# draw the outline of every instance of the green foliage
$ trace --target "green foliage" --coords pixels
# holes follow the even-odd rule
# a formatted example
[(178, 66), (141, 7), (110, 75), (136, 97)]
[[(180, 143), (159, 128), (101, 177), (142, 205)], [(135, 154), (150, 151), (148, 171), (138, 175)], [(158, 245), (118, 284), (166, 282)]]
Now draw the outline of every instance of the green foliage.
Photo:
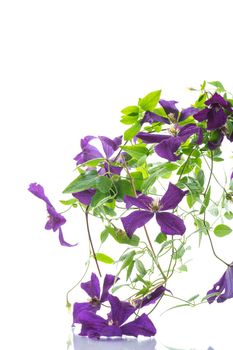
[(63, 192), (64, 193), (73, 193), (82, 191), (86, 190), (90, 188), (96, 187), (96, 181), (98, 178), (98, 174), (96, 170), (92, 170), (90, 171), (85, 172), (87, 173), (82, 174), (79, 176), (67, 186)]
[(166, 241), (167, 239), (167, 235), (162, 233), (159, 233), (156, 238), (155, 241), (156, 242), (160, 244)]
[(161, 90), (157, 90), (157, 91), (152, 92), (148, 94), (144, 97), (141, 99), (139, 99), (139, 106), (145, 111), (153, 111), (160, 99), (161, 94)]
[(232, 230), (229, 226), (222, 224), (217, 225), (214, 229), (214, 234), (218, 237), (223, 237), (230, 234), (232, 231)]
[(141, 128), (141, 124), (139, 122), (135, 122), (131, 127), (124, 132), (124, 140), (127, 141), (131, 140), (140, 130)]
[(112, 258), (105, 254), (101, 253), (96, 253), (96, 258), (97, 260), (106, 264), (113, 264), (114, 262), (114, 260)]

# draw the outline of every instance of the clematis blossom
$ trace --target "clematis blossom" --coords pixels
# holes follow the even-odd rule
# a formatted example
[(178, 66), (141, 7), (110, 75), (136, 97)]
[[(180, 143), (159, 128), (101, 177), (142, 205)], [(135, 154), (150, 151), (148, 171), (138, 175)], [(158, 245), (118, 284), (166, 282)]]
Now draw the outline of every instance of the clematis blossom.
[(168, 210), (175, 209), (177, 206), (188, 192), (180, 189), (176, 186), (169, 182), (169, 186), (163, 197), (159, 201), (155, 200), (151, 197), (144, 195), (140, 195), (137, 197), (125, 196), (124, 199), (127, 208), (129, 208), (133, 205), (140, 209), (133, 212), (127, 216), (121, 218), (122, 223), (124, 227), (125, 231), (129, 237), (132, 237), (133, 233), (139, 228), (143, 226), (155, 216), (157, 222), (160, 227), (162, 232), (169, 235), (183, 235), (186, 229), (186, 228), (182, 219), (172, 213), (167, 212)]
[(84, 311), (80, 312), (79, 317), (79, 321), (82, 325), (81, 331), (80, 335), (98, 339), (102, 336), (107, 337), (121, 337), (124, 335), (137, 337), (140, 335), (149, 337), (156, 335), (156, 329), (152, 322), (146, 314), (143, 314), (130, 322), (126, 322), (128, 319), (136, 310), (130, 303), (121, 301), (115, 296), (109, 295), (108, 299), (111, 306), (111, 310), (106, 319), (92, 312), (88, 311)]
[(91, 299), (87, 302), (79, 303), (78, 302), (74, 303), (73, 310), (73, 324), (78, 323), (79, 323), (79, 316), (80, 312), (84, 311), (88, 311), (96, 313), (100, 308), (102, 303), (108, 300), (109, 293), (109, 289), (112, 287), (115, 282), (115, 276), (108, 274), (106, 274), (103, 284), (102, 293), (101, 293), (99, 280), (95, 273), (92, 273), (90, 281), (83, 283), (81, 283), (81, 288), (88, 294)]
[(203, 136), (202, 129), (198, 127), (194, 124), (190, 124), (180, 127), (177, 123), (171, 126), (169, 131), (171, 135), (155, 134), (143, 132), (139, 132), (136, 136), (144, 142), (147, 143), (157, 143), (154, 149), (157, 154), (161, 157), (166, 159), (170, 161), (176, 161), (180, 159), (180, 155), (176, 155), (177, 151), (181, 145), (183, 143), (193, 135), (195, 134), (199, 136), (198, 137), (196, 143), (201, 144), (203, 140)]
[(61, 227), (63, 225), (66, 223), (66, 219), (59, 213), (57, 212), (46, 195), (45, 194), (44, 189), (41, 185), (36, 183), (31, 183), (28, 190), (37, 197), (44, 201), (46, 203), (47, 211), (49, 215), (49, 218), (45, 226), (46, 231), (47, 230), (53, 230), (53, 232), (59, 231), (59, 240), (61, 245), (63, 246), (72, 247), (77, 245), (78, 244), (73, 244), (73, 245), (69, 243), (64, 240), (63, 233)]
[(232, 112), (232, 109), (230, 103), (223, 98), (222, 96), (217, 93), (215, 93), (212, 97), (205, 102), (205, 104), (207, 107), (195, 114), (194, 113), (194, 118), (200, 122), (206, 120), (207, 120), (207, 130), (215, 130), (220, 128), (224, 126), (227, 120), (227, 113), (225, 112)]
[[(218, 282), (214, 284), (213, 288), (207, 292), (207, 296), (210, 295), (207, 300), (209, 304), (213, 303), (215, 300), (219, 303), (221, 303), (228, 299), (233, 298), (233, 264), (231, 264), (227, 269), (223, 275)], [(218, 295), (212, 295), (210, 294), (215, 294), (213, 293), (221, 293)]]

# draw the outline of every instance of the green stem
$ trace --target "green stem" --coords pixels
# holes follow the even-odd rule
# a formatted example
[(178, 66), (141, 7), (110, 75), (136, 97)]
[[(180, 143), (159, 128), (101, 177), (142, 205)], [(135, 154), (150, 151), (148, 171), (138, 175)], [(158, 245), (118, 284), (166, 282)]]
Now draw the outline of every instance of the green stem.
[(92, 252), (96, 265), (97, 269), (99, 273), (100, 277), (102, 277), (101, 271), (97, 260), (95, 251), (93, 243), (91, 236), (89, 224), (88, 213), (89, 206), (87, 206), (85, 213), (86, 223), (87, 231), (90, 244)]
[(81, 283), (87, 272), (89, 268), (90, 264), (90, 258), (87, 263), (87, 266), (84, 273), (79, 281), (70, 289), (68, 291), (66, 294), (66, 301), (67, 305), (70, 305), (69, 298), (69, 294)]

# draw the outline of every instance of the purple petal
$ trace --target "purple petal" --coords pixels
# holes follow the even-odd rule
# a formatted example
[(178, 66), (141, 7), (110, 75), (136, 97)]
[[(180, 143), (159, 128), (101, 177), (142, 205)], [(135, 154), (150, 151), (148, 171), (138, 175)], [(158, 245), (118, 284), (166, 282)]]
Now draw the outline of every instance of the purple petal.
[(47, 206), (47, 210), (49, 214), (49, 219), (46, 224), (45, 227), (45, 229), (50, 230), (52, 229), (54, 232), (58, 229), (64, 224), (65, 224), (66, 220), (61, 214), (57, 213), (55, 209), (52, 206), (48, 205)]
[(143, 119), (142, 118), (141, 124), (143, 124), (147, 122), (151, 124), (155, 122), (160, 122), (168, 124), (170, 124), (170, 123), (169, 119), (158, 115), (152, 112), (148, 111), (146, 112), (145, 113)]
[(116, 325), (110, 325), (103, 327), (103, 328), (100, 333), (99, 335), (101, 336), (110, 337), (115, 337), (119, 336), (121, 337), (122, 335), (122, 331), (120, 327)]
[(89, 205), (91, 202), (92, 198), (96, 192), (96, 190), (94, 189), (87, 189), (89, 190), (85, 190), (80, 192), (72, 193), (73, 196), (79, 200), (79, 202), (85, 205)]
[(152, 322), (146, 314), (143, 314), (137, 318), (133, 321), (126, 324), (121, 327), (123, 335), (133, 336), (136, 337), (140, 335), (150, 337), (155, 335), (156, 333), (156, 329), (153, 324)]
[(77, 246), (78, 244), (79, 243), (71, 244), (65, 241), (63, 235), (62, 230), (63, 229), (59, 228), (59, 241), (62, 246), (71, 247)]
[(185, 142), (188, 138), (194, 134), (198, 134), (198, 133), (200, 129), (199, 127), (198, 127), (194, 124), (190, 124), (186, 125), (180, 128), (179, 134), (178, 135), (182, 140), (182, 142)]
[[(209, 303), (212, 303), (217, 297), (217, 302), (219, 303), (223, 302), (228, 299), (233, 298), (233, 266), (229, 266), (226, 271), (221, 278), (213, 287), (214, 288), (209, 291), (208, 291), (207, 295), (214, 293), (220, 293), (220, 295), (218, 296), (211, 296), (207, 299)], [(224, 293), (221, 292), (225, 291), (224, 292)]]
[(213, 130), (217, 129), (221, 127), (225, 124), (227, 120), (227, 116), (223, 110), (224, 109), (220, 108), (216, 107), (209, 110), (208, 115), (207, 130)]
[(183, 198), (188, 192), (189, 191), (184, 191), (179, 188), (175, 185), (171, 183), (170, 182), (167, 190), (163, 197), (161, 199), (159, 203), (159, 207), (161, 211), (169, 210), (171, 209), (175, 209), (179, 203), (180, 203)]
[(88, 135), (89, 136), (86, 136), (82, 139), (81, 140), (80, 145), (82, 149), (88, 145), (90, 141), (93, 141), (91, 140), (96, 139), (96, 137)]
[(91, 280), (87, 282), (83, 283), (81, 283), (81, 288), (86, 291), (86, 292), (91, 298), (95, 298), (100, 299), (100, 287), (99, 280), (95, 273), (92, 273), (91, 278)]
[(79, 319), (79, 315), (82, 311), (89, 312), (96, 312), (98, 309), (92, 306), (92, 304), (88, 302), (79, 303), (75, 302), (73, 306), (73, 324), (78, 323), (80, 323)]
[(136, 136), (144, 142), (147, 143), (159, 143), (164, 140), (171, 138), (171, 136), (169, 135), (165, 135), (155, 134), (144, 132), (139, 132)]
[(179, 118), (179, 121), (182, 121), (186, 119), (190, 116), (192, 116), (199, 111), (197, 108), (192, 107), (188, 107), (188, 108), (182, 110)]
[(44, 192), (44, 188), (39, 184), (35, 183), (31, 183), (28, 189), (28, 190), (37, 197), (41, 199), (48, 205), (52, 207), (52, 205), (48, 198), (45, 194)]
[(109, 295), (108, 299), (110, 303), (111, 307), (111, 311), (109, 315), (109, 319), (113, 321), (114, 324), (121, 325), (135, 312), (135, 306), (134, 308), (131, 304), (127, 302), (121, 301), (116, 297), (112, 295)]
[(222, 106), (224, 108), (229, 109), (227, 108), (231, 107), (229, 102), (225, 100), (222, 96), (217, 93), (215, 93), (210, 99), (205, 102), (205, 105), (210, 106), (217, 104), (218, 105)]
[(98, 150), (96, 147), (89, 144), (87, 144), (83, 149), (83, 151), (77, 155), (74, 159), (77, 163), (77, 165), (84, 163), (90, 160), (99, 158), (103, 158), (103, 156)]
[(118, 149), (121, 143), (122, 137), (118, 137), (113, 140), (110, 139), (110, 138), (103, 136), (99, 136), (99, 138), (102, 144), (104, 152), (105, 152), (106, 158), (110, 158), (113, 153)]
[(99, 316), (92, 312), (84, 310), (78, 314), (78, 320), (82, 325), (83, 326), (82, 333), (84, 336), (84, 333), (91, 338), (99, 338), (102, 334), (102, 332), (103, 328), (108, 327), (108, 322), (100, 316)]
[(135, 206), (141, 209), (148, 210), (146, 211), (150, 210), (151, 206), (153, 202), (153, 199), (150, 197), (145, 195), (141, 195), (136, 198), (137, 197), (134, 197), (126, 195), (125, 197), (124, 195), (124, 202), (126, 203), (126, 207), (128, 210), (131, 206)]
[(133, 233), (137, 230), (136, 229), (141, 227), (145, 225), (154, 215), (154, 213), (147, 211), (134, 211), (134, 212), (130, 214), (126, 217), (121, 218), (122, 223), (124, 227), (125, 231), (129, 237), (132, 237)]
[(154, 291), (148, 295), (144, 298), (137, 301), (136, 306), (137, 304), (137, 308), (141, 308), (148, 305), (153, 304), (163, 295), (166, 289), (164, 286), (160, 286)]
[(175, 101), (171, 101), (161, 100), (159, 102), (160, 104), (163, 108), (168, 116), (170, 115), (168, 114), (173, 114), (175, 119), (177, 120), (179, 111), (178, 110), (176, 106), (176, 104), (179, 102)]
[(109, 292), (109, 290), (113, 285), (115, 281), (115, 276), (108, 274), (106, 274), (103, 285), (103, 288), (101, 297), (100, 301), (102, 302), (106, 302), (104, 301), (108, 300)]
[(198, 112), (193, 116), (197, 121), (201, 122), (207, 119), (208, 119), (208, 115), (209, 109), (207, 108), (204, 109)]
[(179, 148), (181, 144), (181, 139), (178, 137), (171, 137), (170, 135), (169, 139), (165, 140), (161, 142), (156, 146), (155, 147), (155, 152), (161, 157), (166, 159), (170, 161), (176, 161), (180, 159), (180, 156), (178, 156), (175, 154)]
[(186, 229), (186, 228), (182, 219), (175, 215), (171, 213), (161, 212), (157, 212), (156, 215), (156, 219), (161, 229), (161, 233), (162, 232), (169, 235), (183, 235)]

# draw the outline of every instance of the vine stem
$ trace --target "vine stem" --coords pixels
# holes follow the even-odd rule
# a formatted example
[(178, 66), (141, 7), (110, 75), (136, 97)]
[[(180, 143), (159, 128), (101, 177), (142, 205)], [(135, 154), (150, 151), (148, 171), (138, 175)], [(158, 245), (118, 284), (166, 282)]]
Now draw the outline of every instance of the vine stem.
[(87, 231), (90, 244), (92, 252), (96, 265), (98, 272), (100, 277), (102, 277), (101, 271), (97, 260), (95, 251), (91, 235), (90, 231), (89, 222), (89, 216), (88, 218), (89, 213), (88, 212), (89, 206), (87, 206), (85, 213), (86, 223)]
[[(206, 224), (206, 209), (204, 212), (203, 221), (210, 243), (214, 256), (219, 260), (229, 267), (230, 265), (217, 255), (211, 238), (209, 230)], [(211, 150), (211, 159), (210, 174), (207, 185), (205, 191), (203, 195), (204, 195), (204, 200), (206, 195), (206, 194), (209, 188), (211, 180), (213, 173), (213, 153)]]
[[(163, 277), (164, 281), (166, 281), (166, 277), (159, 263), (156, 255), (151, 241), (149, 235), (148, 231), (145, 225), (143, 227), (151, 250), (152, 254), (154, 258), (155, 263), (160, 272)], [(125, 161), (124, 160), (124, 165), (125, 169), (130, 181), (135, 197), (137, 197), (137, 194), (134, 182), (129, 171)]]

